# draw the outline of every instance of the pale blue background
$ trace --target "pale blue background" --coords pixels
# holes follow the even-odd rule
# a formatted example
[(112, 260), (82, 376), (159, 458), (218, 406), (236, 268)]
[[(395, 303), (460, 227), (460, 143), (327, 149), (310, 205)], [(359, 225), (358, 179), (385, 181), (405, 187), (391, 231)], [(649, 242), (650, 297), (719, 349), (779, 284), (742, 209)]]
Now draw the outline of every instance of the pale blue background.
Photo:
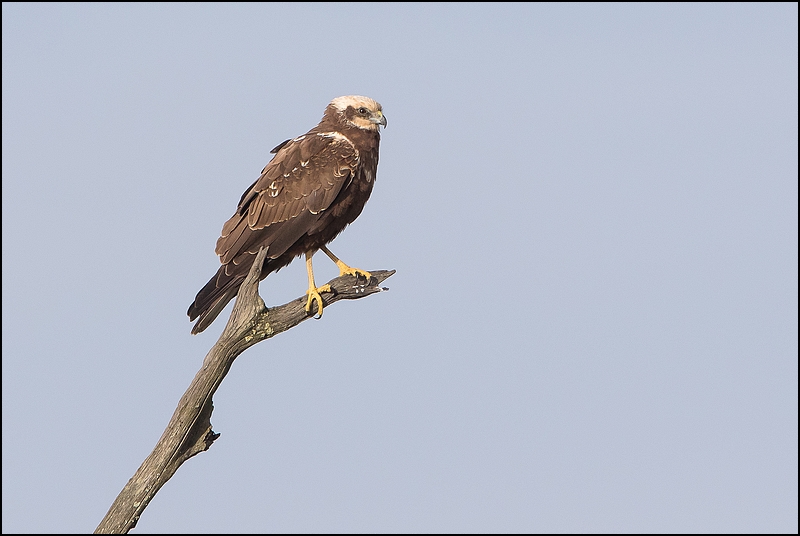
[[(225, 320), (194, 338), (184, 311), (219, 264), (213, 250), (219, 231), (278, 143), (314, 127), (331, 98), (355, 92), (380, 100), (388, 117), (376, 189), (361, 218), (331, 246), (346, 262), (365, 269), (396, 269), (387, 293), (330, 307), (321, 321), (310, 321), (241, 355), (215, 397), (214, 429), (223, 434), (213, 447), (185, 464), (146, 509), (135, 532), (618, 532), (797, 532), (797, 281), (798, 13), (796, 4), (720, 5), (121, 5), (3, 4), (3, 532), (93, 531), (122, 487), (150, 451)], [(307, 282), (299, 261), (261, 284), (268, 305), (302, 296)], [(320, 284), (336, 275), (336, 267), (322, 256), (316, 262)]]

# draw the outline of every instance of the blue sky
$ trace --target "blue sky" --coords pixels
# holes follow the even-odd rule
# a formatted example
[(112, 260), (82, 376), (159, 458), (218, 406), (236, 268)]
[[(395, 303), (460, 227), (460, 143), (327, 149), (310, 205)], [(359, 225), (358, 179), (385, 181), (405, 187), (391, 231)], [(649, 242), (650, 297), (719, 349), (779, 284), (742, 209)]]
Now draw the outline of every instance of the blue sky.
[[(213, 248), (220, 229), (280, 142), (313, 128), (332, 97), (363, 93), (381, 102), (387, 118), (376, 187), (361, 217), (330, 245), (338, 257), (362, 269), (396, 269), (387, 293), (327, 308), (324, 316), (251, 348), (238, 359), (214, 398), (213, 426), (222, 435), (209, 451), (186, 462), (144, 511), (136, 532), (797, 532), (797, 223), (797, 4), (658, 5), (582, 4), (3, 4), (3, 532), (83, 532), (92, 530), (153, 446), (230, 312), (199, 336), (191, 336), (186, 307), (219, 265)], [(267, 305), (282, 304), (306, 292), (305, 266), (299, 260), (260, 284)], [(337, 275), (336, 267), (321, 255), (314, 264), (319, 284)]]

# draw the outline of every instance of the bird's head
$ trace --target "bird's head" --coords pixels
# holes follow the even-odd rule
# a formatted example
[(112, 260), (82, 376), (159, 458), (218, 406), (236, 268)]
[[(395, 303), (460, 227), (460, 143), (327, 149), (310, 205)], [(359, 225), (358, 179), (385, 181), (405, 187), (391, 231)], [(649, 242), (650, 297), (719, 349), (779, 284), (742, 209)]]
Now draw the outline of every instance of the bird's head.
[(346, 96), (338, 97), (332, 100), (329, 106), (330, 109), (339, 116), (340, 120), (361, 129), (378, 131), (380, 126), (387, 127), (387, 122), (386, 118), (383, 114), (381, 105), (373, 99), (367, 97), (350, 95), (352, 96)]

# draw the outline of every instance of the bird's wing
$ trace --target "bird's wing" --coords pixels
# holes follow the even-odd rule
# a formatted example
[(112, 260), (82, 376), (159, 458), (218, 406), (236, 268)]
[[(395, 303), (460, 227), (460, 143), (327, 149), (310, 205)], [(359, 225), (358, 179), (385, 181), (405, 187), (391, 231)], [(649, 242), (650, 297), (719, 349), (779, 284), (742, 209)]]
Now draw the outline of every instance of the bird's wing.
[(359, 161), (358, 152), (350, 141), (341, 134), (326, 133), (301, 136), (279, 146), (276, 155), (264, 169), (259, 179), (244, 193), (234, 216), (226, 222), (216, 246), (216, 251), (224, 265), (232, 261), (237, 264), (240, 257), (249, 258), (262, 246), (268, 246), (268, 258), (275, 258), (281, 255), (315, 223), (319, 214), (330, 206), (342, 188), (354, 173)]

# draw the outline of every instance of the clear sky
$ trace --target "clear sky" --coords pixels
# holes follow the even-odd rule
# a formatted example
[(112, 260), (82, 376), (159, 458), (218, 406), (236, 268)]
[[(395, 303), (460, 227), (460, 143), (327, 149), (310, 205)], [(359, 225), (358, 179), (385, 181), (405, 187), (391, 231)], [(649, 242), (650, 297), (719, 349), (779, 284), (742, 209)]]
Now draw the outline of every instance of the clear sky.
[[(213, 249), (222, 225), (279, 143), (313, 128), (332, 97), (360, 93), (378, 100), (388, 117), (375, 191), (360, 218), (330, 245), (345, 262), (364, 269), (396, 269), (387, 293), (343, 304), (241, 355), (214, 398), (213, 428), (222, 434), (212, 448), (185, 463), (146, 509), (135, 532), (798, 532), (798, 466), (798, 32), (797, 4), (656, 5), (360, 4), (2, 4), (2, 166), (3, 532), (91, 532), (162, 433), (179, 399), (224, 325), (229, 309), (203, 335), (191, 336), (186, 309), (219, 265)], [(299, 260), (260, 284), (267, 305), (282, 304), (305, 293), (306, 270)], [(319, 284), (338, 274), (322, 254), (314, 259)]]

